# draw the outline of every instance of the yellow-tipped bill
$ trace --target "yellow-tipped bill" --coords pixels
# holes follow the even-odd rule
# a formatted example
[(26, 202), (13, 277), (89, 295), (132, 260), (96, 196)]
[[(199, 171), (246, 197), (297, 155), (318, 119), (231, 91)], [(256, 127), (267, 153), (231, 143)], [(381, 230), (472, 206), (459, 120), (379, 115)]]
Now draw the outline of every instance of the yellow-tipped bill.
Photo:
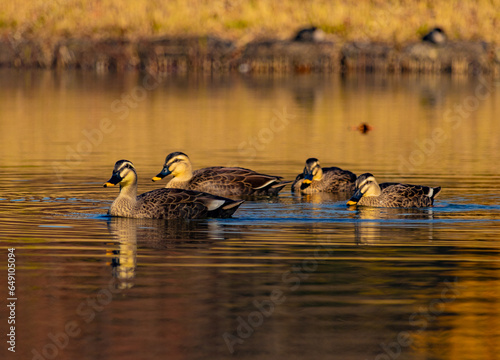
[(358, 189), (353, 195), (347, 202), (346, 205), (349, 206), (357, 205), (360, 200), (364, 195), (361, 190), (362, 189)]
[(152, 181), (157, 181), (161, 180), (165, 177), (171, 174), (171, 172), (167, 166), (165, 166), (162, 170), (162, 171), (152, 178)]
[(115, 171), (114, 170), (112, 177), (106, 182), (105, 182), (103, 186), (106, 187), (110, 187), (114, 186), (118, 184), (123, 180), (119, 173)]
[(312, 181), (308, 179), (304, 179), (303, 182), (305, 184), (311, 184), (312, 182)]

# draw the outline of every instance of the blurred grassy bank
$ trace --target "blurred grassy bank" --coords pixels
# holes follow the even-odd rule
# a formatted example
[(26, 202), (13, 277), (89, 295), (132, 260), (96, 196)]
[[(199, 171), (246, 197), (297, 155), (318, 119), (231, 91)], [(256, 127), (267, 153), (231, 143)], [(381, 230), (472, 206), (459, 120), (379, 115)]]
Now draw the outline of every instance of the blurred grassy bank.
[(260, 0), (249, 1), (245, 0), (218, 1), (200, 0), (33, 0), (22, 2), (5, 0), (0, 2), (0, 36), (17, 39), (28, 38), (89, 38), (124, 37), (131, 38), (165, 35), (214, 35), (244, 43), (267, 37), (286, 39), (291, 37), (298, 28), (312, 24), (321, 28), (334, 40), (344, 41), (365, 40), (399, 43), (417, 40), (432, 27), (439, 26), (446, 30), (451, 40), (481, 40), (500, 44), (500, 0), (405, 1), (401, 0), (388, 1), (376, 0), (348, 0), (342, 1), (320, 0), (309, 1), (297, 0), (282, 1)]

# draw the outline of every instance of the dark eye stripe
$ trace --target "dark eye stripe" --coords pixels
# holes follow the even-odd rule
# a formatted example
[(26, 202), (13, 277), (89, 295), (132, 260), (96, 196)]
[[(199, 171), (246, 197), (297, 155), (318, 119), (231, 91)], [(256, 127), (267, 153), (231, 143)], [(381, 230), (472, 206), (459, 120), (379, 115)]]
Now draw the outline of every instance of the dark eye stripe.
[(121, 167), (116, 170), (116, 172), (120, 172), (124, 169), (127, 168), (132, 170), (133, 168), (132, 164), (128, 163), (123, 163)]
[(182, 161), (181, 159), (175, 159), (173, 160), (168, 163), (167, 162), (167, 166), (169, 166), (177, 162)]

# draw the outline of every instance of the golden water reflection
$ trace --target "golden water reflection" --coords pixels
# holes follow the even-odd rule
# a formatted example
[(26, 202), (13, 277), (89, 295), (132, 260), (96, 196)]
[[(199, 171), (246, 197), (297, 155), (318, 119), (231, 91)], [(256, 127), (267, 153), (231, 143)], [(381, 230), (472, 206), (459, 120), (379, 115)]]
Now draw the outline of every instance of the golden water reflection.
[[(436, 76), (405, 76), (181, 77), (166, 77), (154, 91), (140, 92), (143, 74), (94, 74), (81, 72), (1, 71), (0, 76), (0, 246), (17, 248), (20, 308), (18, 312), (19, 356), (27, 359), (53, 342), (48, 334), (60, 334), (70, 320), (82, 331), (57, 353), (58, 359), (136, 358), (235, 358), (276, 359), (299, 358), (386, 359), (400, 351), (397, 359), (496, 359), (500, 352), (499, 275), (500, 206), (498, 105), (500, 100), (495, 79)], [(296, 196), (286, 187), (278, 198), (246, 201), (232, 219), (196, 221), (178, 224), (146, 220), (111, 218), (103, 216), (119, 190), (101, 188), (117, 159), (131, 159), (138, 169), (140, 193), (162, 186), (150, 180), (171, 151), (186, 151), (196, 168), (227, 164), (243, 166), (294, 180), (308, 157), (317, 157), (324, 166), (339, 166), (359, 174), (370, 171), (382, 182), (397, 181), (443, 187), (433, 209), (347, 209), (344, 198), (330, 195)], [(258, 306), (268, 308), (273, 294), (273, 310), (247, 338), (237, 334), (241, 321), (259, 323)], [(492, 90), (461, 120), (448, 117), (473, 106), (478, 85)], [(232, 356), (223, 335), (240, 336)], [(450, 301), (441, 301), (450, 281), (457, 297)], [(373, 128), (365, 135), (354, 129), (362, 122)], [(4, 288), (6, 277), (0, 277), (0, 287)]]

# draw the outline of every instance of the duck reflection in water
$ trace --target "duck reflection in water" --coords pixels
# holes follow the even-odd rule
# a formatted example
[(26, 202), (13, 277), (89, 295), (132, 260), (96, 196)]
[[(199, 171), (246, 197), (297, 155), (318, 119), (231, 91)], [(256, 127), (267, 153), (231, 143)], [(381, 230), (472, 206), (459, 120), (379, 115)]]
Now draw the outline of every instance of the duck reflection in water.
[[(432, 208), (388, 208), (360, 207), (355, 210), (353, 217), (359, 220), (355, 222), (355, 242), (359, 245), (378, 245), (390, 242), (391, 244), (405, 242), (403, 243), (425, 240), (432, 241), (434, 237), (433, 232), (433, 226), (434, 212)], [(400, 223), (404, 221), (404, 226)]]
[(213, 241), (225, 239), (224, 228), (215, 220), (192, 220), (188, 221), (176, 220), (141, 219), (118, 217), (110, 217), (107, 222), (109, 231), (118, 243), (118, 248), (107, 249), (106, 254), (112, 258), (108, 263), (112, 268), (112, 274), (119, 282), (117, 287), (121, 289), (131, 288), (134, 284), (137, 262), (137, 248), (145, 247), (160, 250), (175, 250), (181, 247), (192, 247), (201, 248), (208, 247)]
[(127, 289), (132, 287), (135, 276), (137, 257), (137, 243), (136, 224), (135, 219), (129, 218), (113, 217), (108, 220), (108, 229), (118, 243), (118, 249), (108, 249), (105, 254), (112, 257), (110, 262), (108, 263), (112, 269), (112, 274), (118, 281), (117, 287), (120, 289)]
[(340, 202), (345, 203), (345, 201), (351, 197), (352, 193), (345, 192), (333, 193), (321, 192), (316, 193), (308, 194), (300, 194), (294, 193), (292, 199), (293, 203), (299, 204), (302, 203), (320, 204), (331, 203), (335, 203)]

